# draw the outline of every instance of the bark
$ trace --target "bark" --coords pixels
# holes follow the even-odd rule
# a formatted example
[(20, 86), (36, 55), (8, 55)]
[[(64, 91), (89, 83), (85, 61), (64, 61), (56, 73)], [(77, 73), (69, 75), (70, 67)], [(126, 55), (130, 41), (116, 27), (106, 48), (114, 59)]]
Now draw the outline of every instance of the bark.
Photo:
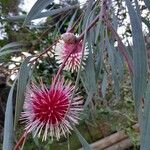
[[(113, 134), (98, 141), (91, 144), (90, 145), (91, 149), (94, 150), (123, 150), (132, 146), (132, 144), (130, 140), (127, 135), (124, 131), (119, 131)], [(138, 132), (139, 132), (139, 128), (138, 124), (134, 124), (136, 125), (132, 126), (135, 131)], [(83, 150), (83, 148), (82, 148), (78, 150)]]

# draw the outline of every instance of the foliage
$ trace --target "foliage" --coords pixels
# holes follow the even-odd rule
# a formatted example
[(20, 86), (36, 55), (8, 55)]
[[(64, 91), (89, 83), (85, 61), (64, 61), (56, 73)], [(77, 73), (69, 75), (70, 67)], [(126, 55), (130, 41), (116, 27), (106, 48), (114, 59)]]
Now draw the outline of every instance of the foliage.
[[(128, 120), (125, 126), (127, 133), (132, 134), (130, 126), (137, 122), (140, 124), (140, 130), (141, 134), (140, 143), (141, 149), (144, 150), (148, 147), (150, 134), (149, 125), (150, 118), (149, 115), (149, 83), (148, 52), (150, 43), (148, 34), (143, 32), (143, 22), (150, 30), (149, 15), (149, 4), (147, 0), (141, 2), (136, 0), (132, 1), (128, 0), (115, 1), (101, 0), (91, 0), (81, 5), (77, 0), (69, 1), (61, 1), (58, 5), (51, 1), (42, 1), (38, 0), (27, 15), (23, 11), (21, 16), (17, 10), (3, 10), (5, 1), (1, 3), (2, 10), (2, 14), (0, 22), (4, 30), (7, 34), (0, 42), (1, 47), (0, 52), (0, 66), (4, 67), (8, 72), (9, 76), (15, 73), (16, 79), (10, 91), (7, 102), (4, 132), (3, 149), (11, 150), (14, 142), (14, 137), (12, 134), (21, 135), (23, 131), (16, 132), (17, 127), (21, 126), (19, 120), (20, 114), (22, 110), (25, 97), (26, 86), (32, 82), (39, 84), (41, 79), (49, 87), (52, 81), (52, 78), (56, 75), (55, 83), (61, 72), (66, 80), (71, 80), (75, 87), (73, 97), (78, 89), (84, 98), (84, 114), (79, 128), (82, 128), (82, 124), (87, 123), (91, 124), (99, 120), (103, 122), (105, 118), (113, 116), (114, 121), (116, 116), (124, 116)], [(66, 32), (71, 32), (79, 34), (78, 40), (83, 42), (82, 55), (80, 62), (80, 69), (76, 72), (71, 72), (67, 70), (62, 71), (66, 61), (60, 68), (56, 61), (54, 47), (59, 41), (61, 35)], [(81, 144), (85, 149), (90, 149), (90, 146), (78, 129), (72, 123), (72, 127)], [(50, 138), (43, 144), (40, 143), (36, 136), (33, 140), (39, 149), (48, 149), (53, 146), (53, 142)], [(12, 96), (15, 83), (17, 83), (17, 90), (15, 108), (15, 114), (13, 118), (12, 103)], [(67, 139), (60, 138), (65, 141), (68, 149), (70, 149), (74, 137), (68, 135)], [(47, 17), (45, 23), (34, 24), (32, 20), (43, 17)], [(84, 45), (88, 50), (88, 58), (84, 62)], [(10, 133), (7, 133), (9, 121), (14, 122), (14, 129), (9, 127)], [(120, 36), (117, 29), (121, 27), (126, 31)], [(111, 129), (114, 127), (116, 132), (118, 125), (112, 123)], [(123, 21), (130, 17), (130, 21), (126, 25)], [(133, 108), (135, 106), (137, 118), (135, 116)], [(16, 66), (9, 70), (10, 64)], [(11, 12), (13, 12), (12, 16), (5, 16)], [(14, 60), (18, 57), (20, 57), (19, 61)], [(81, 67), (85, 62), (84, 69)], [(14, 1), (16, 7), (19, 5)], [(72, 50), (66, 60), (70, 57)], [(129, 42), (130, 38), (133, 40)], [(30, 134), (30, 141), (32, 138)], [(22, 140), (25, 142), (26, 138)]]

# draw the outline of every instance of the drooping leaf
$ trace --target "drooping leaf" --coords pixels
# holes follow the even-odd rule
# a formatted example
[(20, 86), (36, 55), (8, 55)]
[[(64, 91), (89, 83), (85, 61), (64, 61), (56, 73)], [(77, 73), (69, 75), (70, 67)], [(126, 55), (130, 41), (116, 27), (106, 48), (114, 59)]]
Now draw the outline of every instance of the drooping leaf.
[(117, 32), (112, 25), (112, 23), (107, 19), (106, 21), (105, 19), (106, 26), (111, 30), (112, 34), (112, 38), (115, 40), (117, 40), (118, 44), (118, 49), (120, 52), (124, 57), (128, 65), (129, 70), (132, 75), (133, 71), (133, 63), (129, 56), (128, 51), (127, 53), (126, 48), (121, 39)]
[(102, 83), (101, 90), (103, 98), (105, 98), (107, 86), (107, 74), (108, 73), (104, 72), (103, 79), (102, 78)]
[(150, 1), (148, 0), (144, 0), (145, 4), (150, 11)]
[(8, 16), (4, 19), (2, 20), (13, 21), (11, 22), (16, 21), (24, 21), (24, 20), (26, 17), (26, 15), (18, 15), (16, 16)]
[(40, 13), (36, 16), (32, 19), (37, 19), (41, 18), (55, 15), (61, 13), (68, 11), (72, 9), (78, 8), (80, 6), (78, 5), (72, 5), (74, 6), (69, 6), (61, 8), (50, 10), (49, 10), (45, 12)]
[(86, 108), (92, 100), (92, 99), (94, 95), (95, 94), (91, 91), (87, 93), (89, 94), (88, 95), (84, 104), (84, 108)]
[(115, 64), (118, 71), (117, 70), (118, 76), (118, 78), (121, 82), (123, 80), (124, 74), (124, 65), (125, 61), (123, 57), (119, 51), (118, 52), (117, 48), (114, 47), (115, 55)]
[(90, 146), (87, 142), (83, 137), (76, 127), (73, 125), (72, 126), (72, 127), (78, 138), (82, 145), (84, 149), (85, 150), (91, 150)]
[(77, 9), (71, 18), (69, 22), (69, 24), (67, 30), (68, 31), (70, 31), (73, 25), (76, 15), (78, 10)]
[(99, 43), (98, 39), (100, 35), (101, 30), (102, 32), (103, 27), (101, 21), (99, 21), (96, 26), (95, 29), (96, 30), (95, 37), (95, 42), (96, 44), (98, 40)]
[(141, 150), (145, 150), (149, 147), (150, 131), (150, 108), (149, 110), (150, 106), (150, 80), (148, 83), (146, 92), (144, 102), (144, 112), (143, 117), (144, 119), (142, 124), (141, 133)]
[(83, 30), (84, 30), (87, 24), (87, 21), (92, 10), (92, 6), (93, 0), (87, 2), (87, 6), (83, 20), (82, 29)]
[(120, 92), (120, 84), (118, 79), (118, 75), (117, 68), (115, 62), (115, 52), (116, 54), (114, 46), (113, 41), (109, 41), (107, 36), (106, 38), (106, 42), (108, 54), (109, 58), (108, 56), (109, 63), (111, 67), (112, 73), (112, 77), (114, 84), (114, 88), (117, 100), (118, 98), (119, 100)]
[(24, 97), (25, 99), (24, 94), (26, 89), (26, 85), (27, 85), (30, 74), (31, 69), (31, 65), (29, 65), (29, 62), (32, 56), (30, 56), (26, 58), (23, 62), (20, 68), (18, 79), (17, 88), (16, 103), (15, 111), (15, 115), (14, 128), (15, 128), (19, 119), (21, 111), (22, 111), (23, 104), (24, 102)]
[(97, 89), (96, 78), (95, 74), (94, 63), (92, 51), (90, 44), (88, 47), (89, 51), (88, 60), (87, 58), (85, 69), (81, 74), (82, 75), (81, 78), (83, 80), (81, 80), (85, 89), (86, 89), (87, 95), (88, 95), (84, 105), (84, 108), (86, 108), (92, 99), (95, 93), (96, 95), (97, 93)]
[(115, 30), (117, 31), (118, 26), (118, 22), (117, 17), (113, 11), (112, 13), (112, 19), (113, 17), (112, 23)]
[(46, 6), (47, 6), (52, 2), (54, 1), (52, 0), (37, 0), (36, 2), (31, 9), (27, 16), (25, 20), (24, 25), (29, 22), (41, 13), (42, 10), (46, 8)]
[(4, 126), (4, 130), (3, 145), (3, 150), (12, 150), (13, 148), (13, 140), (14, 142), (13, 135), (13, 94), (16, 81), (15, 80), (10, 90), (7, 101), (6, 108), (5, 117)]
[(21, 49), (16, 49), (12, 50), (9, 50), (0, 52), (0, 56), (6, 55), (12, 53), (21, 51)]
[(12, 49), (10, 50), (15, 49), (22, 47), (24, 45), (21, 43), (17, 42), (13, 42), (11, 43), (10, 43), (4, 46), (0, 49), (0, 53), (1, 52), (5, 50)]
[(88, 45), (89, 52), (88, 59), (87, 58), (85, 69), (82, 73), (82, 78), (85, 84), (86, 88), (88, 92), (96, 93), (97, 89), (96, 79), (95, 74), (94, 63), (93, 56), (92, 52), (91, 47), (92, 46)]
[(150, 20), (149, 22), (146, 18), (142, 17), (141, 16), (142, 22), (148, 27), (149, 33), (150, 31)]
[(100, 29), (101, 30), (96, 32), (99, 33), (100, 42), (99, 43), (98, 36), (95, 37), (97, 37), (95, 43), (98, 43), (96, 45), (95, 52), (97, 49), (96, 59), (95, 66), (97, 81), (101, 75), (102, 66), (103, 58), (103, 53), (105, 49), (104, 38), (104, 26), (100, 23), (101, 24), (97, 24), (101, 26)]
[(135, 102), (136, 110), (138, 113), (140, 109), (139, 109), (144, 92), (146, 88), (147, 72), (147, 57), (146, 53), (145, 42), (143, 36), (142, 30), (141, 23), (138, 16), (133, 7), (130, 0), (126, 0), (126, 2), (129, 13), (131, 24), (132, 29), (133, 43), (133, 72), (134, 70), (133, 79), (133, 89)]
[[(40, 12), (28, 20), (24, 22), (26, 23), (23, 24), (26, 24), (32, 20), (37, 19), (39, 19), (45, 17), (53, 16), (67, 11), (78, 8), (80, 6), (78, 5), (71, 5), (73, 6), (62, 7), (64, 8), (52, 9), (51, 11), (51, 9), (44, 12)], [(19, 15), (21, 16), (9, 16), (4, 20), (13, 21), (19, 21), (23, 20), (29, 16), (23, 15)]]
[(133, 0), (135, 1), (136, 11), (139, 18), (140, 23), (141, 21), (141, 13), (139, 5), (137, 0)]
[[(56, 32), (55, 36), (57, 37), (57, 36), (60, 32), (60, 31), (64, 25), (67, 21), (69, 17), (69, 15), (65, 16), (57, 22), (55, 32), (54, 30), (54, 34)], [(60, 25), (61, 20), (62, 22)], [(66, 13), (69, 14), (69, 12)]]

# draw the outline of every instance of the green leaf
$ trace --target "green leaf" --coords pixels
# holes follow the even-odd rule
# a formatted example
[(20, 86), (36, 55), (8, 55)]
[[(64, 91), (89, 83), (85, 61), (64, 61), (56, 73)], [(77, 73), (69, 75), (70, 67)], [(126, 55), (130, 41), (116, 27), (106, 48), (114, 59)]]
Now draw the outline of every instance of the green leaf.
[(41, 13), (42, 10), (46, 8), (46, 6), (47, 6), (52, 2), (54, 1), (52, 0), (37, 0), (33, 7), (32, 7), (25, 20), (24, 25), (26, 24), (36, 17), (39, 13)]
[(88, 94), (87, 92), (88, 95), (84, 104), (84, 110), (92, 100), (92, 99), (94, 95), (94, 94), (91, 90)]
[(77, 9), (71, 18), (69, 22), (69, 24), (67, 30), (68, 31), (70, 31), (71, 27), (72, 28), (76, 15), (78, 10)]
[(13, 148), (13, 93), (16, 81), (15, 80), (10, 90), (7, 101), (6, 107), (5, 118), (4, 127), (4, 131), (3, 146), (3, 150), (12, 150)]
[(144, 102), (144, 112), (143, 116), (144, 114), (143, 118), (144, 118), (142, 125), (141, 132), (141, 150), (145, 150), (149, 147), (150, 131), (150, 81), (149, 81), (146, 92)]
[(68, 11), (71, 9), (74, 9), (79, 7), (79, 5), (72, 5), (74, 6), (69, 6), (61, 8), (50, 10), (49, 10), (45, 12), (43, 12), (32, 18), (33, 19), (37, 19), (41, 18), (55, 15), (61, 13)]
[(79, 5), (71, 5), (73, 6), (69, 6), (61, 8), (50, 10), (48, 10), (44, 12), (40, 12), (32, 17), (30, 18), (28, 19), (30, 20), (27, 19), (28, 15), (26, 16), (27, 15), (15, 16), (9, 16), (4, 20), (13, 21), (17, 21), (26, 19), (27, 21), (24, 22), (24, 25), (31, 21), (31, 20), (38, 19), (45, 17), (52, 16), (65, 12), (70, 10), (73, 9), (79, 8)]
[(7, 16), (6, 19), (3, 20), (12, 21), (12, 22), (15, 21), (23, 21), (26, 17), (26, 15), (19, 15), (15, 16)]
[(149, 33), (150, 31), (150, 20), (149, 22), (146, 18), (142, 17), (141, 16), (142, 22), (148, 27)]
[(22, 64), (20, 68), (18, 80), (17, 89), (16, 101), (15, 114), (14, 128), (16, 128), (17, 123), (19, 119), (21, 111), (22, 111), (23, 106), (25, 97), (24, 98), (24, 94), (26, 89), (26, 85), (27, 85), (30, 74), (31, 69), (31, 65), (29, 65), (29, 62), (32, 57), (33, 56), (30, 56), (26, 58)]
[(86, 62), (85, 70), (82, 72), (82, 79), (84, 82), (85, 87), (86, 85), (85, 89), (86, 88), (88, 92), (96, 93), (97, 89), (96, 79), (95, 74), (94, 63), (93, 56), (90, 44), (88, 44), (89, 53), (88, 58)]
[(114, 47), (115, 53), (115, 64), (117, 68), (118, 72), (118, 77), (120, 81), (122, 81), (124, 76), (124, 65), (125, 61), (121, 53), (115, 48)]
[(96, 46), (95, 51), (98, 50), (96, 56), (95, 68), (96, 72), (95, 70), (96, 74), (97, 81), (101, 75), (102, 66), (103, 60), (103, 53), (105, 49), (104, 40), (105, 36), (104, 38), (104, 27), (101, 23), (98, 25), (102, 26), (100, 27), (100, 31), (95, 32), (98, 33), (100, 37), (100, 41), (99, 43), (98, 36), (97, 34), (96, 37), (96, 42), (95, 40)]
[(21, 43), (17, 42), (13, 42), (11, 43), (10, 43), (6, 45), (0, 49), (0, 53), (1, 52), (5, 50), (12, 49), (16, 48), (14, 49), (22, 47), (24, 45)]
[(145, 4), (150, 11), (150, 1), (148, 0), (144, 0)]
[(117, 100), (118, 98), (119, 100), (120, 94), (120, 83), (119, 82), (117, 68), (115, 62), (115, 53), (116, 53), (112, 39), (110, 42), (107, 36), (106, 39), (106, 43), (108, 54), (109, 58), (108, 56), (109, 63), (111, 67), (112, 73), (112, 78), (114, 82), (114, 88)]
[(102, 83), (102, 84), (101, 88), (102, 86), (101, 90), (103, 98), (105, 98), (107, 86), (107, 74), (108, 73), (104, 72)]
[(85, 150), (91, 150), (90, 146), (80, 133), (77, 128), (73, 125), (72, 126), (72, 127), (78, 138), (82, 145)]
[(18, 52), (22, 50), (16, 49), (14, 50), (9, 50), (0, 52), (0, 56), (6, 55), (14, 52)]
[(83, 20), (82, 28), (83, 32), (85, 28), (86, 27), (88, 22), (86, 21), (89, 20), (89, 16), (92, 10), (93, 4), (92, 6), (93, 1), (88, 1), (87, 4), (87, 6)]
[(138, 16), (133, 7), (130, 0), (126, 0), (126, 4), (128, 8), (131, 24), (132, 29), (133, 43), (133, 72), (134, 70), (133, 79), (133, 88), (135, 103), (137, 113), (139, 114), (140, 106), (142, 97), (144, 96), (145, 89), (146, 89), (147, 71), (147, 57), (146, 53), (145, 42), (143, 36), (142, 30), (141, 23)]

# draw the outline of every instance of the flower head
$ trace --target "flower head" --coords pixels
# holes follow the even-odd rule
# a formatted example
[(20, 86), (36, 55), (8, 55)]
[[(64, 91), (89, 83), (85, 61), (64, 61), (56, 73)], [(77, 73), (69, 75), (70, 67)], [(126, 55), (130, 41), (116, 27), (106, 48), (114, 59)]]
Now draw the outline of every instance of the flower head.
[[(67, 61), (64, 68), (66, 70), (70, 70), (71, 72), (78, 71), (79, 67), (80, 67), (80, 63), (82, 55), (82, 50), (83, 42), (81, 41), (77, 41), (77, 37), (72, 33), (66, 33), (62, 35), (62, 39), (60, 40), (59, 41), (56, 45), (54, 49), (55, 49), (55, 53), (56, 59), (59, 64), (62, 64), (70, 52), (73, 51)], [(83, 63), (84, 66), (84, 60), (86, 60), (88, 53), (88, 51), (86, 47), (84, 50)]]
[(34, 136), (38, 135), (38, 138), (43, 132), (43, 140), (46, 140), (47, 136), (56, 137), (57, 141), (63, 133), (64, 136), (66, 136), (66, 132), (70, 133), (70, 129), (72, 129), (71, 124), (78, 124), (79, 116), (82, 111), (82, 102), (83, 104), (82, 98), (77, 93), (75, 97), (71, 100), (72, 95), (74, 88), (75, 87), (70, 84), (72, 83), (64, 83), (64, 80), (60, 80), (62, 81), (58, 81), (55, 85), (51, 85), (50, 89), (46, 89), (48, 88), (42, 84), (41, 88), (38, 87), (34, 84), (31, 86), (27, 88), (24, 106), (24, 111), (22, 114), (22, 119), (25, 121), (26, 125), (26, 130), (28, 133), (32, 131), (34, 134)]

